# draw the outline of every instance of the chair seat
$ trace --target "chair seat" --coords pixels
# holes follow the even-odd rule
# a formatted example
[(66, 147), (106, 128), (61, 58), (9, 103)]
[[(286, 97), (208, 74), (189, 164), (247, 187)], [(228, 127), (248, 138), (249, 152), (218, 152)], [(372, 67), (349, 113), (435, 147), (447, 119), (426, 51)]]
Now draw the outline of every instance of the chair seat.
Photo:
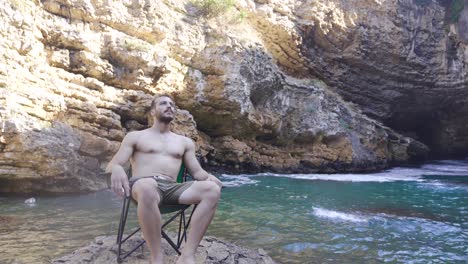
[(160, 213), (163, 214), (171, 213), (185, 209), (191, 206), (189, 205), (164, 205), (159, 208), (160, 209)]
[[(186, 209), (191, 206), (182, 204), (170, 205), (164, 204), (159, 207), (159, 209), (161, 214), (166, 214), (171, 213), (185, 209)], [(132, 202), (133, 204), (137, 205), (137, 203), (133, 198), (129, 198)]]

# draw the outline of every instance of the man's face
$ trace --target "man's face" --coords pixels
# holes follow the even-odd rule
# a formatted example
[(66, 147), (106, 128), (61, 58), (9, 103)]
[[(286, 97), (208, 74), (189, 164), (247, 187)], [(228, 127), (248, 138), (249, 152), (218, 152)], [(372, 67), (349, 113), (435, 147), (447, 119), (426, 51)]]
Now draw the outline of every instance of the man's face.
[(152, 110), (153, 117), (154, 115), (159, 122), (169, 123), (174, 119), (176, 110), (174, 102), (168, 97), (162, 97), (158, 98), (155, 106)]

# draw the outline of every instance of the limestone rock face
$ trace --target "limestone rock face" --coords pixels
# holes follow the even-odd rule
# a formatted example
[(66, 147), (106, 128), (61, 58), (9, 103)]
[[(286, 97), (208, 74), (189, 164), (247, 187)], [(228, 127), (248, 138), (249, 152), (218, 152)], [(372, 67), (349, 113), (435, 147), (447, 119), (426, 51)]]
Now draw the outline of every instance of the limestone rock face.
[[(197, 250), (196, 259), (196, 264), (215, 264), (219, 263), (232, 264), (236, 263), (249, 264), (271, 264), (276, 263), (261, 249), (255, 250), (249, 249), (225, 242), (213, 237), (205, 237), (201, 242)], [(86, 246), (76, 250), (72, 253), (52, 261), (53, 264), (65, 263), (66, 264), (93, 263), (112, 263), (116, 262), (117, 256), (117, 246), (115, 243), (115, 236), (97, 237), (93, 242)], [(123, 263), (146, 264), (149, 260), (149, 252), (146, 247), (143, 251), (138, 250), (128, 257)], [(163, 241), (162, 246), (165, 263), (176, 263), (177, 259), (177, 255), (167, 242)], [(137, 234), (136, 237), (132, 237), (128, 241), (124, 243), (122, 250), (126, 252), (130, 251), (135, 245), (139, 244), (142, 240), (141, 236)]]
[(117, 149), (126, 132), (150, 126), (147, 114), (153, 95), (166, 93), (172, 95), (180, 108), (174, 123), (174, 131), (190, 137), (196, 142), (202, 163), (214, 168), (242, 172), (266, 171), (309, 172), (363, 171), (384, 168), (393, 163), (424, 158), (430, 149), (421, 142), (432, 142), (431, 148), (446, 154), (466, 152), (468, 144), (466, 115), (467, 111), (466, 28), (466, 6), (455, 25), (444, 24), (446, 9), (434, 1), (423, 5), (410, 1), (335, 0), (331, 1), (239, 1), (226, 12), (208, 19), (192, 1), (119, 1), (69, 0), (21, 1), (8, 0), (0, 8), (0, 132), (0, 192), (71, 192), (103, 188), (106, 181), (98, 176)]
[(439, 1), (376, 1), (354, 0), (352, 1), (302, 1), (296, 8), (295, 15), (301, 19), (296, 28), (302, 39), (300, 48), (310, 72), (334, 88), (345, 100), (354, 102), (368, 116), (376, 119), (404, 134), (429, 144), (435, 154), (441, 155), (454, 154), (467, 154), (468, 139), (466, 126), (468, 122), (468, 106), (466, 102), (468, 94), (468, 53), (466, 33), (468, 22), (468, 3), (460, 14), (458, 23), (450, 25), (448, 21), (450, 2), (447, 7), (442, 6)]

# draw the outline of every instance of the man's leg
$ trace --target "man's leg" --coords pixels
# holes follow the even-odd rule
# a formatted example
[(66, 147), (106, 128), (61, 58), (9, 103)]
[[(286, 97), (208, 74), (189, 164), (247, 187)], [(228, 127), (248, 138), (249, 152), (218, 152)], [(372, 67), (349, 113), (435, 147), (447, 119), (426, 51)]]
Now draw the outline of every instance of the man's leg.
[(214, 215), (220, 196), (220, 187), (213, 182), (207, 181), (201, 181), (197, 182), (194, 182), (188, 189), (183, 192), (179, 198), (179, 203), (184, 204), (199, 204), (194, 212), (192, 217), (190, 230), (187, 237), (187, 241), (177, 263), (180, 264), (190, 264), (195, 263), (195, 256), (196, 250), (208, 227)]
[(158, 205), (160, 199), (159, 194), (157, 191), (157, 185), (156, 181), (150, 178), (137, 180), (132, 188), (132, 196), (137, 202), (137, 212), (138, 218), (145, 240), (147, 243), (150, 251), (151, 257), (150, 263), (155, 264), (163, 264), (163, 255), (161, 251), (161, 217)]

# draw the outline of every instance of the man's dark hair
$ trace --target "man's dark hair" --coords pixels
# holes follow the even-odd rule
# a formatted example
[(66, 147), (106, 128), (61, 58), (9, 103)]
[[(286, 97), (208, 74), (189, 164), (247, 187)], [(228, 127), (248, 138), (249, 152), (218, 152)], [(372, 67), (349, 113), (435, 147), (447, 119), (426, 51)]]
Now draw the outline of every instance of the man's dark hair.
[(174, 103), (174, 101), (173, 97), (167, 94), (161, 94), (163, 95), (159, 95), (155, 96), (151, 102), (151, 108), (149, 109), (154, 109), (156, 106), (157, 101), (162, 97), (166, 97), (170, 98)]

